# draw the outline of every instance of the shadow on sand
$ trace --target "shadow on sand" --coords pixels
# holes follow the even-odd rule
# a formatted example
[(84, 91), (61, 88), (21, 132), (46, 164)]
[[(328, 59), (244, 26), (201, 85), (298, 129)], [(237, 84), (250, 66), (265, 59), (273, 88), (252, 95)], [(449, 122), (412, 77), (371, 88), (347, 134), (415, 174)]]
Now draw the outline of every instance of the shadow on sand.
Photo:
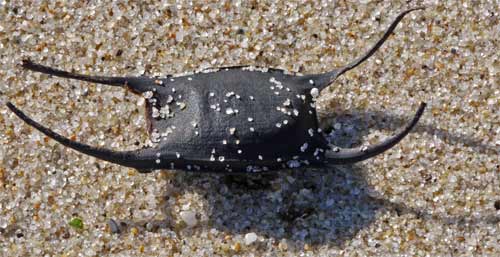
[[(172, 180), (173, 187), (182, 189), (180, 193), (191, 192), (196, 193), (205, 199), (209, 226), (230, 234), (243, 234), (251, 232), (280, 241), (284, 239), (290, 240), (297, 245), (309, 244), (314, 245), (332, 244), (338, 246), (356, 236), (359, 230), (369, 226), (383, 210), (391, 210), (397, 215), (404, 213), (412, 213), (418, 218), (440, 220), (443, 224), (480, 223), (485, 221), (494, 224), (500, 222), (500, 218), (496, 215), (479, 220), (470, 220), (466, 217), (437, 217), (429, 214), (424, 210), (416, 210), (401, 204), (397, 204), (381, 199), (366, 181), (362, 164), (321, 168), (311, 168), (296, 170), (287, 170), (274, 173), (260, 174), (238, 174), (230, 175), (176, 172)], [(333, 144), (343, 147), (351, 147), (360, 143), (362, 137), (368, 132), (363, 117), (370, 115), (397, 130), (410, 119), (394, 116), (380, 112), (343, 115), (322, 118), (332, 124), (339, 123), (344, 124), (342, 128), (330, 132), (329, 137)], [(495, 147), (483, 144), (480, 140), (450, 133), (426, 124), (417, 126), (413, 133), (427, 133), (438, 137), (450, 144), (461, 144), (467, 147), (472, 147), (483, 153), (499, 152)], [(167, 218), (172, 214), (167, 207), (162, 210)], [(376, 124), (377, 129), (386, 129), (387, 125)], [(145, 222), (131, 222), (137, 225)], [(160, 221), (165, 227), (165, 221)]]
[(385, 204), (367, 193), (368, 186), (362, 175), (361, 170), (356, 166), (340, 166), (335, 168), (321, 169), (311, 169), (284, 171), (272, 174), (246, 175), (213, 175), (186, 173), (177, 173), (173, 183), (179, 187), (189, 185), (184, 190), (196, 192), (206, 198), (210, 226), (230, 234), (237, 234), (254, 232), (260, 235), (273, 238), (277, 241), (287, 239), (300, 244), (317, 244), (332, 243), (338, 245), (351, 238), (361, 229), (369, 225), (375, 218), (379, 209)]

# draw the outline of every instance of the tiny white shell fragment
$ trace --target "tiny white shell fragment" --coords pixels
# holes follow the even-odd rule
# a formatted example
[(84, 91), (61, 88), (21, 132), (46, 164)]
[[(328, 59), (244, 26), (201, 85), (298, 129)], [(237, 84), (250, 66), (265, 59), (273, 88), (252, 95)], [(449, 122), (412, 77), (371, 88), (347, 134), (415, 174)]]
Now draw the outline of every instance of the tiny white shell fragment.
[(186, 108), (186, 104), (183, 102), (179, 102), (181, 103), (177, 103), (177, 104), (181, 110), (184, 110)]
[(297, 168), (301, 166), (299, 161), (295, 160), (291, 160), (287, 162), (288, 167), (291, 168)]
[(308, 143), (307, 142), (303, 144), (300, 148), (301, 152), (305, 152), (306, 151), (308, 147)]
[(160, 112), (159, 111), (156, 107), (152, 107), (152, 117), (155, 118), (159, 117), (160, 116)]
[(153, 97), (153, 92), (151, 91), (147, 91), (143, 93), (143, 97), (147, 99), (149, 99)]
[(174, 100), (173, 96), (169, 95), (167, 97), (167, 104), (173, 103), (171, 102)]

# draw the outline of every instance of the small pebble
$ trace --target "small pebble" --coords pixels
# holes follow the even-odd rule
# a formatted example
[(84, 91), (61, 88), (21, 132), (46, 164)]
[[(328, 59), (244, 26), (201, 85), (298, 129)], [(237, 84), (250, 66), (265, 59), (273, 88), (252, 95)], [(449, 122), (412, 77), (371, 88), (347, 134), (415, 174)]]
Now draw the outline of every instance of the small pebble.
[(244, 238), (245, 240), (245, 244), (248, 245), (252, 244), (253, 243), (257, 240), (257, 235), (255, 233), (251, 232), (252, 233), (247, 233)]
[(196, 217), (196, 213), (192, 211), (181, 211), (180, 214), (181, 219), (186, 223), (188, 227), (193, 227), (196, 225), (198, 221)]
[(117, 234), (121, 233), (121, 231), (120, 227), (117, 222), (113, 219), (110, 219), (108, 222), (109, 227), (112, 234)]

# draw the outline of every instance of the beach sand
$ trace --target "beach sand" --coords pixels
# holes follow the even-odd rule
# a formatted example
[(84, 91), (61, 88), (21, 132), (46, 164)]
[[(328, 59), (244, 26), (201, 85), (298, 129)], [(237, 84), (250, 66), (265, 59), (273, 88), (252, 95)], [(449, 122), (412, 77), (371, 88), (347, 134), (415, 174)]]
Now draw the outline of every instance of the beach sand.
[[(0, 250), (0, 256), (500, 256), (500, 79), (499, 46), (500, 30), (498, 1), (341, 1), (312, 3), (240, 1), (184, 3), (176, 5), (161, 3), (73, 1), (0, 1)], [(379, 156), (357, 164), (321, 169), (305, 169), (247, 176), (161, 171), (145, 174), (84, 155), (64, 147), (25, 124), (5, 107), (5, 101), (11, 101), (37, 121), (66, 136), (91, 145), (123, 150), (137, 149), (147, 142), (143, 98), (121, 88), (52, 77), (22, 69), (17, 65), (25, 59), (61, 69), (87, 74), (125, 76), (134, 75), (162, 76), (221, 66), (248, 65), (279, 68), (306, 74), (325, 72), (348, 63), (372, 46), (401, 11), (417, 6), (427, 6), (425, 10), (413, 12), (403, 19), (387, 42), (371, 59), (341, 77), (321, 92), (317, 103), (322, 127), (335, 126), (329, 138), (340, 147), (373, 144), (393, 134), (412, 117), (420, 102), (428, 102), (428, 107), (416, 129), (394, 148)]]

